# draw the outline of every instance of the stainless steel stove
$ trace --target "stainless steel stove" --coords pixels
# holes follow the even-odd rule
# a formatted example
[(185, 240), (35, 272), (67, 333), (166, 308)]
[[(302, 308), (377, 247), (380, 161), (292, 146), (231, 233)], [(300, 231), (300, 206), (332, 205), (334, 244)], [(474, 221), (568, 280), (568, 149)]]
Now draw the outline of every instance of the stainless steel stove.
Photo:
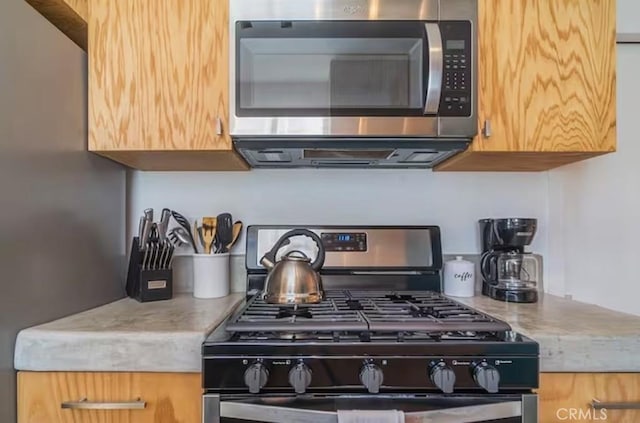
[[(401, 410), (408, 422), (537, 422), (537, 397), (532, 391), (538, 387), (539, 350), (537, 342), (512, 331), (508, 324), (442, 295), (440, 275), (442, 260), (439, 228), (435, 227), (357, 227), (313, 226), (308, 228), (320, 236), (327, 251), (322, 277), (325, 294), (322, 303), (306, 305), (277, 305), (264, 303), (260, 294), (266, 273), (258, 261), (280, 235), (294, 227), (288, 226), (250, 226), (247, 235), (247, 301), (220, 327), (205, 340), (203, 347), (204, 422), (338, 422), (337, 411), (346, 409)], [(296, 248), (312, 256), (316, 253), (307, 238), (294, 239), (280, 254)]]

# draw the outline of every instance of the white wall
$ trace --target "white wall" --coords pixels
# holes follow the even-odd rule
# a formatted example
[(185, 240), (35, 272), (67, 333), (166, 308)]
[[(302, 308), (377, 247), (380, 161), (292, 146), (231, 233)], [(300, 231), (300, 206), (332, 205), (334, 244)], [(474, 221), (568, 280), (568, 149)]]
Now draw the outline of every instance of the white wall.
[(617, 33), (622, 34), (640, 34), (640, 1), (636, 0), (617, 0)]
[[(442, 226), (444, 253), (479, 253), (477, 222), (478, 218), (515, 216), (539, 218), (540, 231), (532, 246), (535, 251), (546, 253), (547, 235), (547, 178), (545, 173), (435, 173), (423, 170), (299, 170), (254, 170), (250, 172), (229, 172), (207, 173), (133, 172), (131, 176), (129, 211), (130, 234), (136, 230), (138, 218), (145, 207), (154, 207), (157, 212), (163, 207), (179, 210), (189, 218), (194, 218), (228, 211), (246, 224), (272, 224), (283, 223), (306, 224), (386, 224), (393, 225), (432, 224)], [(244, 252), (244, 242), (240, 239), (240, 248), (236, 252)]]
[(640, 73), (640, 45), (618, 45), (617, 135), (618, 149), (616, 153), (568, 166), (549, 172), (549, 197), (550, 235), (549, 252), (552, 259), (550, 273), (553, 280), (564, 281), (552, 288), (558, 292), (572, 295), (574, 299), (640, 315), (640, 278), (638, 273), (640, 257), (640, 116), (637, 101), (640, 96), (640, 85), (637, 78)]

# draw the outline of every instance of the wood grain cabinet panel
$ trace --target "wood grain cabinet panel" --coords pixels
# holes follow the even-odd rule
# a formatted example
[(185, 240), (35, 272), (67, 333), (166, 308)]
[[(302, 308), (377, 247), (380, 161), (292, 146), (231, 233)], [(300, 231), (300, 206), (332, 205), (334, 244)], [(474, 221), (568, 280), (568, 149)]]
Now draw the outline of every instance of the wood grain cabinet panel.
[(640, 404), (640, 373), (543, 373), (540, 378), (539, 401), (539, 421), (544, 423), (569, 421), (583, 422), (604, 421), (610, 423), (640, 423), (640, 409), (632, 410), (619, 410), (609, 409), (605, 411), (593, 410), (590, 405), (594, 398), (602, 402), (622, 402)]
[(224, 170), (247, 169), (246, 164), (233, 152), (231, 140), (227, 132), (229, 67), (228, 0), (91, 0), (89, 11), (89, 149), (133, 167), (151, 170)]
[[(18, 423), (188, 423), (201, 421), (201, 374), (160, 373), (43, 372), (18, 372)], [(145, 409), (119, 410), (84, 410), (62, 409), (61, 404), (66, 402), (77, 401), (84, 398), (90, 403), (129, 402), (139, 399), (147, 403)]]
[(479, 64), (478, 85), (479, 107), (479, 134), (486, 120), (490, 120), (491, 136), (477, 136), (468, 151), (440, 165), (437, 170), (543, 170), (613, 151), (616, 147), (616, 58), (615, 53), (616, 23), (615, 0), (479, 0)]

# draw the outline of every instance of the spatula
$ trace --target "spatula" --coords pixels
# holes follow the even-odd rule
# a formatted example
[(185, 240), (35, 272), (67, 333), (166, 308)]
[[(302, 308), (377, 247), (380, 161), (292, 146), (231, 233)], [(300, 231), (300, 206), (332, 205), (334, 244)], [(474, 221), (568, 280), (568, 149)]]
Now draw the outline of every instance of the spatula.
[(233, 222), (231, 214), (227, 213), (222, 213), (217, 216), (216, 241), (216, 253), (227, 253), (229, 250), (227, 246), (233, 241)]
[(229, 251), (231, 250), (237, 241), (242, 230), (243, 226), (243, 222), (241, 221), (237, 221), (233, 224), (232, 235), (232, 241), (226, 245), (226, 250)]
[(175, 211), (171, 211), (171, 215), (178, 224), (185, 229), (189, 236), (194, 252), (198, 253), (195, 240), (188, 221), (183, 215), (174, 210)]
[(214, 217), (203, 217), (202, 222), (202, 235), (205, 251), (205, 253), (210, 254), (212, 251), (214, 243), (216, 236), (216, 227), (217, 219)]

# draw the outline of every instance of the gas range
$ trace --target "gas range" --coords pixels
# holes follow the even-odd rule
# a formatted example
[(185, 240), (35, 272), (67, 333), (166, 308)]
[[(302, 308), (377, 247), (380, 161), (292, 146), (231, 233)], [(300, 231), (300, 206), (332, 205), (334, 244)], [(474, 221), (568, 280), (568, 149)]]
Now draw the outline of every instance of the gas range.
[[(326, 240), (326, 233), (341, 233), (341, 239), (348, 239), (350, 234), (366, 234), (368, 257), (352, 257), (357, 252), (330, 245), (322, 275), (325, 294), (322, 303), (301, 305), (277, 305), (264, 302), (260, 293), (265, 274), (257, 264), (269, 241), (288, 231), (288, 227), (261, 226), (249, 228), (247, 245), (248, 295), (244, 304), (204, 341), (203, 348), (203, 379), (206, 406), (220, 415), (216, 421), (225, 421), (224, 415), (245, 421), (283, 421), (287, 418), (304, 421), (302, 409), (332, 413), (342, 407), (377, 408), (384, 404), (431, 419), (426, 413), (435, 411), (459, 413), (468, 408), (476, 414), (485, 407), (491, 418), (465, 421), (491, 421), (496, 415), (514, 421), (536, 421), (523, 417), (535, 415), (537, 400), (532, 391), (538, 387), (539, 348), (536, 342), (511, 330), (509, 324), (444, 296), (439, 292), (441, 259), (439, 231), (436, 227), (382, 228), (311, 227)], [(411, 254), (409, 246), (425, 242), (430, 245), (415, 245), (424, 255)], [(311, 247), (293, 242), (289, 249), (303, 249)], [(279, 406), (277, 417), (266, 417)], [(262, 411), (249, 419), (256, 406)], [(334, 422), (334, 415), (326, 415), (328, 421)]]
[(205, 388), (222, 392), (281, 392), (294, 391), (298, 393), (332, 390), (375, 393), (382, 391), (432, 391), (449, 393), (475, 389), (497, 394), (500, 390), (527, 389), (537, 388), (538, 370), (538, 345), (530, 339), (513, 332), (508, 324), (431, 291), (365, 291), (334, 290), (326, 292), (322, 303), (309, 305), (277, 305), (264, 303), (259, 294), (249, 299), (245, 306), (207, 339), (203, 347)]

